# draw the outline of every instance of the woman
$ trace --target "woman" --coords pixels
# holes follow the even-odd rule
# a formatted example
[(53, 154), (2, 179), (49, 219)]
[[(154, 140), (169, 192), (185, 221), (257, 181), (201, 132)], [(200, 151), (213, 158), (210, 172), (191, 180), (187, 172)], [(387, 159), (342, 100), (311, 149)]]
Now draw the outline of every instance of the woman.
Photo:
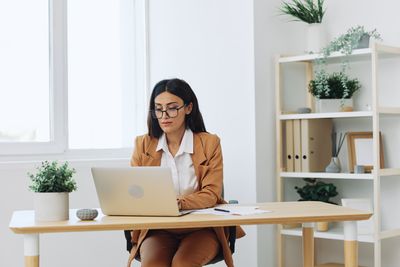
[[(131, 166), (162, 166), (171, 168), (175, 190), (177, 195), (177, 202), (180, 209), (194, 209), (209, 208), (221, 203), (226, 203), (222, 198), (223, 167), (221, 147), (219, 138), (215, 135), (207, 133), (195, 94), (185, 81), (177, 79), (159, 81), (155, 86), (150, 99), (148, 122), (148, 134), (136, 138), (135, 148), (131, 161)], [(174, 266), (202, 266), (210, 262), (221, 250), (227, 266), (233, 266), (232, 256), (228, 244), (229, 233), (226, 228), (220, 227), (216, 228), (181, 229), (159, 230), (148, 230), (132, 231), (132, 247), (128, 267), (135, 256), (140, 256), (141, 266)], [(244, 233), (238, 226), (237, 231), (237, 237), (242, 237)]]

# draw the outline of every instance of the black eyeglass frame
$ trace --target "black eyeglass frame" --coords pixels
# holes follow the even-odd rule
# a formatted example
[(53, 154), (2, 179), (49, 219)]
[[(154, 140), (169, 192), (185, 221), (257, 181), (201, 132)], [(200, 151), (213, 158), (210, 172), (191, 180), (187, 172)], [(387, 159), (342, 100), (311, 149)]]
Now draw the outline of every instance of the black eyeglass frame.
[[(156, 109), (150, 110), (151, 116), (155, 119), (161, 119), (163, 116), (165, 112), (169, 119), (170, 118), (174, 118), (178, 116), (178, 111), (187, 105), (185, 104), (182, 105), (182, 106), (174, 108), (168, 108), (164, 110), (157, 110), (157, 112), (161, 112), (161, 116), (159, 117), (156, 116)], [(170, 113), (169, 115), (168, 110), (176, 110), (177, 112), (175, 116), (170, 116)]]

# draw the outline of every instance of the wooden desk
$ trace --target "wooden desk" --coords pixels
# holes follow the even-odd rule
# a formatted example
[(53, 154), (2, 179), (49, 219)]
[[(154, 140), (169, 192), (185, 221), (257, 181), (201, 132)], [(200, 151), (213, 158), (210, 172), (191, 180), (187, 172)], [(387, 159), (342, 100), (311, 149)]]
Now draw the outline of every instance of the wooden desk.
[(355, 210), (349, 208), (318, 202), (274, 202), (251, 204), (259, 206), (261, 209), (273, 211), (269, 213), (255, 215), (241, 216), (225, 215), (227, 216), (191, 214), (180, 217), (140, 217), (106, 216), (101, 213), (94, 221), (81, 221), (75, 216), (76, 210), (70, 210), (70, 220), (55, 222), (35, 222), (33, 211), (14, 211), (9, 227), (15, 234), (24, 234), (25, 267), (39, 267), (39, 235), (45, 233), (91, 231), (102, 231), (136, 229), (158, 229), (204, 227), (211, 227), (241, 225), (272, 224), (303, 223), (303, 267), (314, 267), (314, 256), (313, 223), (324, 221), (344, 221), (345, 251), (345, 267), (358, 267), (357, 220), (368, 220), (372, 214), (367, 212)]

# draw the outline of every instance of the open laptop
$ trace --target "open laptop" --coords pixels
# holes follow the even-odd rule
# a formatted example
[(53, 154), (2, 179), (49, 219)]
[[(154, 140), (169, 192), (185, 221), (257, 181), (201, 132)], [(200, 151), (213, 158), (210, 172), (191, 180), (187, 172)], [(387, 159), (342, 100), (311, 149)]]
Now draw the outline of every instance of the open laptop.
[(102, 212), (106, 215), (141, 216), (180, 216), (191, 212), (189, 211), (179, 211), (173, 184), (171, 172), (170, 168), (160, 167), (137, 167), (115, 168), (109, 168), (93, 167), (91, 170)]

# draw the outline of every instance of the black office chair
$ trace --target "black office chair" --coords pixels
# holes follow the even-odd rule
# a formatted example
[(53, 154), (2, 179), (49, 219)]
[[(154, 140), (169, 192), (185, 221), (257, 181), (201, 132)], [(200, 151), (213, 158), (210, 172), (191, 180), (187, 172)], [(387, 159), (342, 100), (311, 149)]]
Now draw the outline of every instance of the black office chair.
[[(229, 229), (229, 237), (228, 242), (232, 255), (235, 251), (236, 233), (236, 226), (230, 226)], [(129, 253), (130, 253), (133, 246), (132, 242), (131, 241), (131, 230), (125, 230), (124, 233), (126, 241), (126, 248), (128, 252)], [(219, 253), (208, 263), (206, 265), (214, 264), (220, 261), (224, 260), (224, 257), (222, 249), (220, 249)], [(238, 204), (238, 200), (231, 200), (230, 199), (229, 204)], [(140, 258), (137, 254), (135, 258), (138, 261), (140, 261)], [(221, 195), (224, 195), (223, 191)]]

